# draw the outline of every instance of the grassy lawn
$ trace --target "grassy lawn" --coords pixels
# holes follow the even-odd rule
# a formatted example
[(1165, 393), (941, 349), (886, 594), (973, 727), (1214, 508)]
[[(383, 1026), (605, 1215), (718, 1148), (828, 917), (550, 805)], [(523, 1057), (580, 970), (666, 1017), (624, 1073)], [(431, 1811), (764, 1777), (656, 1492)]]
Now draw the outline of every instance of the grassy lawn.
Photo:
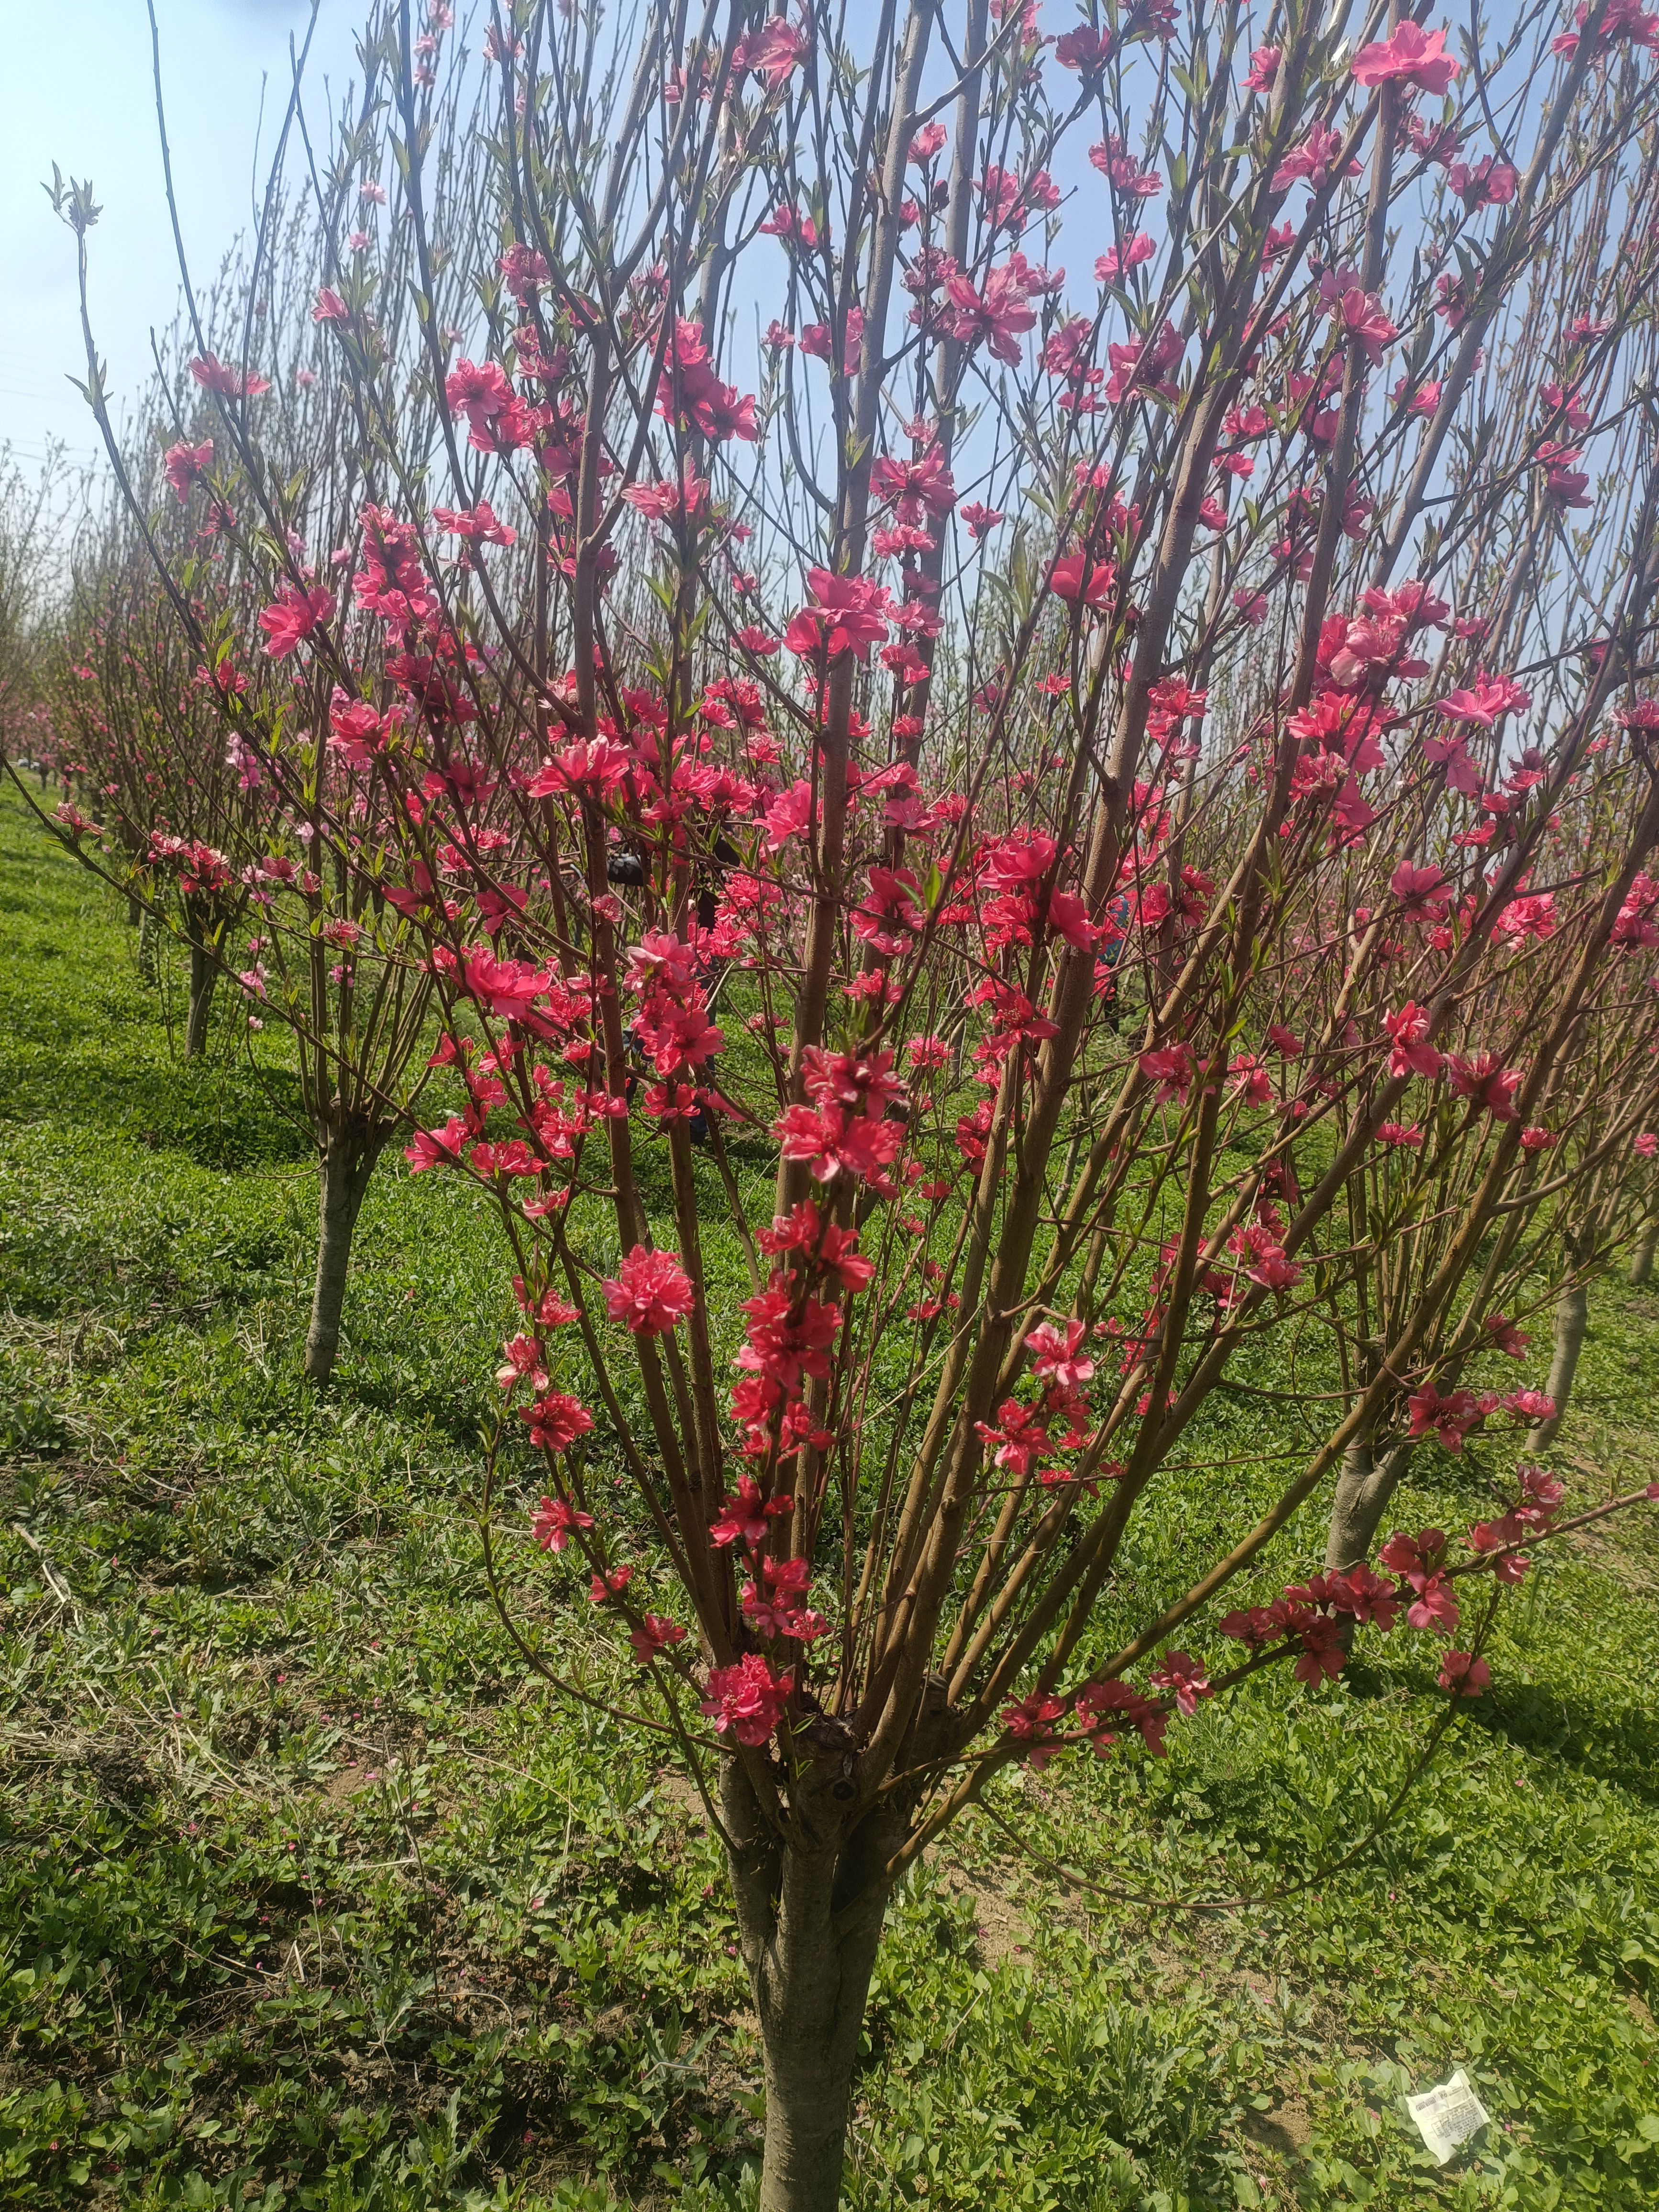
[[(299, 1379), (317, 1200), (277, 1034), (185, 1071), (117, 903), (36, 831), (8, 792), (0, 825), (0, 2203), (422, 2212), (429, 2207), (752, 2204), (760, 2066), (717, 1856), (684, 1791), (641, 1737), (550, 1695), (516, 1654), (489, 1602), (477, 1515), (510, 1297), (483, 1212), (455, 1181), (384, 1165), (365, 1206), (336, 1384), (314, 1395)], [(1390, 1800), (1441, 1706), (1425, 1640), (1395, 1638), (1322, 1692), (1262, 1676), (1231, 1709), (1170, 1729), (1170, 1756), (1008, 1776), (897, 1901), (874, 1991), (848, 2193), (852, 2204), (1178, 2212), (1178, 2207), (1644, 2207), (1659, 2201), (1659, 2039), (1648, 2004), (1659, 1970), (1659, 1528), (1633, 1516), (1553, 1555), (1509, 1607), (1486, 1697), (1375, 1847), (1326, 1877)], [(1556, 1457), (1576, 1504), (1659, 1474), (1659, 1298), (1610, 1281), (1596, 1291), (1580, 1392)], [(1297, 1436), (1243, 1390), (1219, 1402), (1202, 1443), (1223, 1472), (1180, 1475), (1126, 1559), (1104, 1629), (1135, 1619)], [(522, 1619), (572, 1675), (603, 1691), (619, 1674), (574, 1572), (517, 1541), (535, 1471), (508, 1454), (500, 1545)], [(1496, 2121), (1473, 2152), (1435, 2169), (1401, 2100), (1462, 2064)], [(1478, 1444), (1460, 1461), (1420, 1453), (1399, 1522), (1461, 1528), (1492, 1495)], [(1261, 1594), (1317, 1559), (1317, 1529), (1298, 1529), (1261, 1576)], [(1193, 1911), (1190, 1896), (1259, 1901)]]

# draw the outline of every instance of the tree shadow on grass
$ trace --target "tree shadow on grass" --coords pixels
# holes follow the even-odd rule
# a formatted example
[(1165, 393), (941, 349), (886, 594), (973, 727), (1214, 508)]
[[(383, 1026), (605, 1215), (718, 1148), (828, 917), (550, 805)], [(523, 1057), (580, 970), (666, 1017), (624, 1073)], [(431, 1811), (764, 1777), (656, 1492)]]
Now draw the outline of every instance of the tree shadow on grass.
[(162, 1062), (9, 1052), (0, 1056), (0, 1115), (9, 1123), (51, 1122), (88, 1129), (99, 1136), (181, 1153), (198, 1166), (222, 1170), (293, 1164), (313, 1156), (313, 1145), (301, 1115), (298, 1081), (283, 1071), (264, 1071), (260, 1083), (250, 1084), (243, 1073), (216, 1065), (171, 1066)]

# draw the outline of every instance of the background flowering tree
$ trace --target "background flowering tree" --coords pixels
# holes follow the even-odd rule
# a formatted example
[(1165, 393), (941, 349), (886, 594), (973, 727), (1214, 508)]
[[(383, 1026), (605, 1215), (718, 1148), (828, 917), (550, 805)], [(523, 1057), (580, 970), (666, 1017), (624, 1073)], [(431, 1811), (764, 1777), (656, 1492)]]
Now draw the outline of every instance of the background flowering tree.
[[(210, 334), (228, 321), (225, 287), (192, 316), (203, 349), (162, 368), (117, 464), (119, 498), (88, 522), (52, 691), (62, 769), (78, 793), (55, 817), (79, 857), (136, 896), (147, 919), (173, 916), (191, 959), (186, 1057), (203, 1049), (216, 979), (224, 972), (239, 995), (238, 1021), (256, 1033), (274, 1015), (292, 1030), (301, 1104), (318, 1148), (319, 1178), (319, 1244), (305, 1371), (320, 1382), (333, 1369), (355, 1227), (374, 1167), (427, 1079), (428, 980), (421, 963), (398, 957), (398, 911), (322, 839), (319, 815), (332, 786), (353, 850), (385, 835), (355, 776), (380, 730), (375, 714), (355, 710), (314, 668), (294, 679), (293, 655), (331, 602), (291, 521), (277, 521), (268, 498), (267, 473), (307, 486), (307, 517), (326, 528), (331, 501), (358, 499), (349, 385), (333, 374), (309, 291), (295, 298), (295, 271), (310, 269), (316, 236), (266, 210), (276, 243), (254, 253), (253, 281), (270, 284), (257, 319), (266, 344), (283, 356), (293, 406), (282, 439), (254, 451), (240, 414), (266, 380), (224, 370)], [(247, 738), (255, 702), (289, 733), (280, 776)], [(269, 605), (258, 586), (272, 533), (295, 574)]]
[[(494, 1200), (521, 1324), (503, 1346), (501, 1468), (540, 1462), (529, 1535), (584, 1583), (638, 1670), (637, 1716), (678, 1747), (724, 1843), (766, 2057), (768, 2212), (834, 2206), (865, 1996), (893, 1885), (1003, 1765), (1142, 1743), (1270, 1663), (1334, 1675), (1356, 1627), (1442, 1634), (1448, 1698), (1479, 1695), (1492, 1602), (1560, 1521), (1560, 1484), (1524, 1463), (1461, 1544), (1349, 1511), (1403, 1425), (1449, 1448), (1498, 1411), (1461, 1378), (1477, 1354), (1509, 1355), (1552, 1215), (1643, 1122), (1656, 1007), (1645, 947), (1659, 799), (1641, 678), (1652, 660), (1658, 478), (1644, 296), (1655, 255), (1653, 20), (1625, 5), (1530, 12), (1485, 57), (1399, 12), (1288, 10), (1254, 51), (1242, 15), (1140, 5), (1043, 30), (1032, 10), (882, 6), (851, 35), (827, 9), (658, 11), (628, 52), (592, 9), (495, 12), (479, 68), (450, 54), (448, 11), (390, 10), (365, 48), (370, 89), (316, 173), (313, 321), (325, 365), (301, 391), (251, 309), (238, 357), (194, 357), (261, 521), (235, 538), (261, 680), (215, 689), (239, 754), (303, 838), (349, 982), (368, 962), (435, 1002), (449, 1116), (411, 1136), (409, 1164), (469, 1176)], [(1214, 1391), (1273, 1352), (1311, 1437), (1266, 1514), (1222, 1522), (1205, 1571), (1149, 1584), (1126, 1633), (1116, 1582), (1149, 1498), (1212, 1498), (1200, 1446)], [(1292, 1552), (1334, 1488), (1325, 1571), (1269, 1576)], [(1618, 1078), (1585, 1109), (1575, 1089), (1594, 1066)]]

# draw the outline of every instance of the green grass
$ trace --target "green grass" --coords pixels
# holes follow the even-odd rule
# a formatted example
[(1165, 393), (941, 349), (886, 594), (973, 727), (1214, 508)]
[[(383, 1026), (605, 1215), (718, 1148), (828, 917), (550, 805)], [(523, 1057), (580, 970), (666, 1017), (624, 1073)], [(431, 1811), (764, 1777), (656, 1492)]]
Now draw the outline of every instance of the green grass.
[[(4, 798), (0, 828), (0, 2203), (313, 2209), (325, 2212), (752, 2203), (760, 2066), (716, 1853), (649, 1743), (543, 1691), (489, 1605), (476, 1515), (492, 1411), (489, 1366), (511, 1311), (487, 1219), (455, 1182), (383, 1168), (365, 1207), (337, 1385), (319, 1396), (299, 1381), (315, 1189), (278, 1038), (183, 1070), (116, 906)], [(991, 1803), (1037, 1850), (1021, 1856), (998, 1821), (974, 1815), (896, 1905), (872, 1999), (848, 2195), (857, 2212), (905, 2203), (1116, 2212), (1234, 2205), (1638, 2207), (1659, 2200), (1659, 1546), (1635, 1516), (1558, 1554), (1510, 1606), (1492, 1654), (1496, 1683), (1376, 1847), (1348, 1871), (1235, 1911), (1195, 1912), (1168, 1899), (1278, 1892), (1343, 1855), (1387, 1802), (1440, 1707), (1424, 1643), (1396, 1638), (1319, 1693), (1265, 1677), (1228, 1710), (1171, 1729), (1170, 1757), (1006, 1777)], [(1659, 1472), (1659, 1301), (1610, 1283), (1598, 1291), (1581, 1390), (1558, 1461), (1579, 1499)], [(1177, 1482), (1138, 1539), (1107, 1626), (1135, 1618), (1267, 1477), (1251, 1455), (1291, 1444), (1254, 1398), (1221, 1399), (1200, 1444), (1237, 1467)], [(508, 1546), (516, 1603), (573, 1674), (602, 1686), (616, 1671), (573, 1573)], [(1498, 2124), (1443, 2174), (1429, 2164), (1400, 2100), (1462, 2063)], [(1486, 1495), (1478, 1447), (1461, 1462), (1421, 1455), (1399, 1516), (1462, 1526)], [(1261, 1582), (1307, 1565), (1312, 1537), (1293, 1531)], [(503, 1520), (518, 1521), (529, 1468), (509, 1460)]]

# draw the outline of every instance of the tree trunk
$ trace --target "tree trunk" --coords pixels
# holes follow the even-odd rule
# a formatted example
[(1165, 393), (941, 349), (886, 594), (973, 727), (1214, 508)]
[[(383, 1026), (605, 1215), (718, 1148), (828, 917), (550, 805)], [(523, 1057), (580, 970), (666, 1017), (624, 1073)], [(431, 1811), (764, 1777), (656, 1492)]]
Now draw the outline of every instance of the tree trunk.
[(1376, 1456), (1369, 1438), (1352, 1443), (1345, 1452), (1331, 1514), (1324, 1564), (1326, 1572), (1342, 1572), (1370, 1558), (1381, 1520), (1409, 1463), (1410, 1446), (1399, 1443)]
[(312, 1316), (304, 1352), (304, 1371), (308, 1380), (319, 1383), (328, 1381), (337, 1358), (343, 1304), (352, 1243), (358, 1215), (382, 1143), (357, 1128), (328, 1131), (319, 1160), (319, 1228)]
[(1644, 1287), (1651, 1284), (1656, 1246), (1659, 1243), (1659, 1225), (1649, 1230), (1633, 1251), (1631, 1262), (1629, 1280), (1633, 1286)]
[(742, 1948), (756, 2002), (764, 2056), (766, 2113), (759, 2212), (837, 2212), (852, 2090), (866, 2005), (890, 1891), (881, 1870), (903, 1836), (902, 1825), (881, 1810), (869, 1814), (848, 1835), (811, 1847), (781, 1841), (766, 1828), (742, 1763), (732, 1757), (723, 1761), (720, 1784), (723, 1819), (737, 1850), (730, 1862)]
[(136, 894), (129, 894), (127, 899), (126, 915), (125, 918), (127, 926), (131, 927), (142, 927), (145, 909), (142, 902)]
[(1588, 1314), (1588, 1290), (1583, 1285), (1563, 1291), (1556, 1309), (1553, 1359), (1546, 1389), (1555, 1407), (1553, 1414), (1529, 1431), (1527, 1447), (1534, 1452), (1546, 1448), (1559, 1432), (1571, 1393), (1586, 1331)]
[(187, 1060), (199, 1057), (205, 1049), (217, 965), (206, 945), (192, 941), (190, 945), (189, 1000), (184, 1055)]

